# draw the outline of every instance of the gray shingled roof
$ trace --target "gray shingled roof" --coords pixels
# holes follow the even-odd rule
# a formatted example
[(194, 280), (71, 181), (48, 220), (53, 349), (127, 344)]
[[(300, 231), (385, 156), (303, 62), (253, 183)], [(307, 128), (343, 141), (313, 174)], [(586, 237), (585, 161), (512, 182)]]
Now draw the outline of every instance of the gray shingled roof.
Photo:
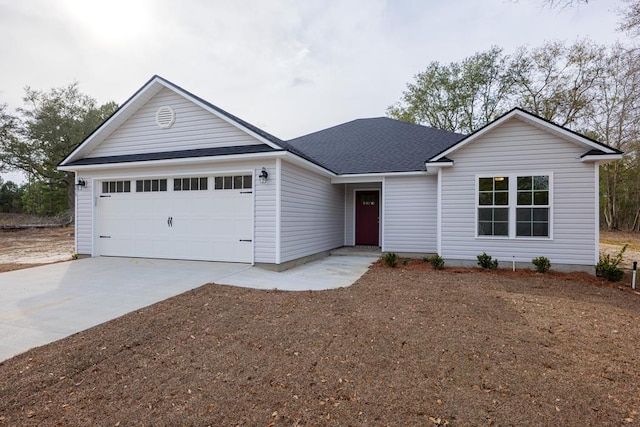
[(424, 162), (463, 139), (465, 135), (414, 124), (407, 123), (384, 117), (359, 119), (287, 141), (286, 144), (297, 151), (304, 153), (307, 157), (338, 174), (350, 174), (414, 171), (424, 170)]
[(255, 145), (224, 147), (220, 147), (200, 149), (185, 150), (166, 152), (148, 153), (125, 155), (85, 158), (69, 163), (68, 166), (85, 165), (90, 165), (116, 163), (133, 162), (156, 160), (178, 159), (198, 157), (219, 156), (239, 154), (245, 154), (265, 152), (278, 151), (265, 144)]

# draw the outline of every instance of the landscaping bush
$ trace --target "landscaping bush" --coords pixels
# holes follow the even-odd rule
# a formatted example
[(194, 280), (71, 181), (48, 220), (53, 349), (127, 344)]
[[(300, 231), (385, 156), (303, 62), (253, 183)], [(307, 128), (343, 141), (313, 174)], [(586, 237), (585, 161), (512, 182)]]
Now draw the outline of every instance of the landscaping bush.
[(382, 258), (383, 263), (384, 265), (389, 267), (394, 268), (397, 266), (398, 260), (398, 256), (397, 254), (393, 252), (388, 252), (390, 253), (385, 253)]
[(625, 244), (621, 249), (616, 256), (612, 258), (609, 254), (600, 255), (599, 260), (595, 267), (597, 276), (602, 277), (611, 282), (616, 282), (622, 279), (624, 272), (617, 265), (622, 261), (623, 255), (629, 244)]
[(606, 264), (601, 267), (600, 273), (602, 277), (611, 282), (617, 282), (622, 279), (624, 274), (623, 270), (612, 264)]
[(439, 255), (435, 254), (430, 257), (426, 259), (432, 265), (433, 269), (438, 270), (443, 269), (444, 267), (445, 262), (443, 258)]
[(551, 264), (549, 259), (543, 256), (532, 259), (532, 262), (534, 265), (537, 272), (543, 274), (547, 272), (550, 268)]
[(410, 259), (408, 258), (404, 258), (402, 261), (402, 265), (405, 266), (409, 265), (410, 261)]
[(483, 252), (481, 255), (477, 255), (478, 263), (478, 265), (484, 269), (496, 269), (498, 266), (498, 261), (496, 258), (495, 260), (489, 255), (485, 253), (487, 252)]

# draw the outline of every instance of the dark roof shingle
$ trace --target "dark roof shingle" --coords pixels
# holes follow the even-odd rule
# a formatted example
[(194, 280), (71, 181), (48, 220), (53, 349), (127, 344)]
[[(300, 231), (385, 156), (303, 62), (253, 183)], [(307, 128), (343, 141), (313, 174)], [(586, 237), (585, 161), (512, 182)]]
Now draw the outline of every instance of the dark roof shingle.
[(71, 166), (134, 162), (145, 161), (175, 159), (216, 156), (259, 153), (263, 152), (282, 151), (274, 149), (265, 144), (254, 145), (210, 148), (151, 153), (111, 156), (82, 158), (67, 165)]
[(464, 138), (465, 135), (399, 121), (383, 117), (377, 118), (359, 119), (290, 140), (285, 142), (285, 148), (292, 148), (337, 174), (354, 174), (417, 171), (424, 170), (424, 162)]

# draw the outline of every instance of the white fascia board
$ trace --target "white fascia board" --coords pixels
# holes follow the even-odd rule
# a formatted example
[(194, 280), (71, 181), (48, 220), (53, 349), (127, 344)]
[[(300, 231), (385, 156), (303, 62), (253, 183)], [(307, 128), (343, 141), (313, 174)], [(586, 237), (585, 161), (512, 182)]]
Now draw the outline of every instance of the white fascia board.
[(428, 172), (429, 170), (430, 169), (434, 169), (438, 170), (447, 167), (452, 167), (454, 164), (453, 160), (448, 162), (425, 162), (425, 167)]
[(412, 171), (410, 172), (392, 172), (382, 173), (360, 174), (351, 174), (339, 175), (331, 179), (332, 184), (366, 183), (383, 182), (385, 177), (419, 176), (427, 176), (427, 171)]
[(431, 159), (432, 162), (440, 159), (455, 151), (460, 149), (471, 142), (479, 138), (512, 118), (517, 117), (524, 121), (536, 126), (548, 129), (549, 132), (554, 133), (581, 145), (594, 149), (603, 151), (607, 154), (616, 154), (613, 150), (605, 146), (592, 141), (585, 137), (581, 136), (566, 129), (561, 126), (553, 124), (523, 111), (515, 109), (502, 117), (490, 123), (453, 146)]
[(277, 152), (256, 153), (248, 154), (240, 154), (219, 156), (201, 157), (195, 157), (176, 159), (153, 160), (132, 162), (107, 163), (101, 164), (66, 166), (59, 166), (58, 170), (74, 172), (73, 171), (99, 170), (112, 169), (119, 169), (141, 167), (174, 166), (224, 162), (238, 160), (246, 160), (276, 158), (286, 156), (286, 151), (279, 151)]
[(605, 154), (601, 155), (586, 155), (579, 160), (582, 162), (591, 162), (606, 163), (611, 161), (620, 160), (623, 158), (623, 154)]

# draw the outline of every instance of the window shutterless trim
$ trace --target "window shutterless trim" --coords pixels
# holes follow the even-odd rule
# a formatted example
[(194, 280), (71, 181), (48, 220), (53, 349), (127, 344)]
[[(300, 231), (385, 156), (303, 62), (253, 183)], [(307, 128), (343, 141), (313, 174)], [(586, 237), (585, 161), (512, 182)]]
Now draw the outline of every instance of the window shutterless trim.
[[(554, 176), (553, 172), (545, 171), (523, 171), (521, 172), (476, 174), (474, 188), (475, 211), (474, 215), (475, 221), (475, 238), (481, 240), (485, 239), (492, 240), (526, 240), (545, 241), (554, 239)], [(528, 176), (548, 176), (549, 188), (548, 201), (548, 205), (522, 205), (519, 207), (530, 208), (548, 208), (548, 236), (517, 236), (517, 206), (517, 177), (527, 177)], [(509, 232), (507, 236), (499, 235), (495, 236), (491, 235), (483, 235), (479, 234), (479, 208), (486, 208), (490, 207), (494, 208), (507, 207), (509, 210)], [(497, 177), (509, 177), (509, 205), (479, 205), (479, 183), (480, 178), (494, 178)]]
[(208, 177), (184, 177), (180, 178), (173, 178), (173, 191), (204, 191), (208, 190)]
[(127, 193), (131, 192), (131, 180), (113, 180), (111, 181), (102, 181), (101, 186), (101, 194), (123, 193)]
[(136, 180), (136, 187), (135, 192), (167, 192), (167, 178), (162, 179), (150, 179)]

